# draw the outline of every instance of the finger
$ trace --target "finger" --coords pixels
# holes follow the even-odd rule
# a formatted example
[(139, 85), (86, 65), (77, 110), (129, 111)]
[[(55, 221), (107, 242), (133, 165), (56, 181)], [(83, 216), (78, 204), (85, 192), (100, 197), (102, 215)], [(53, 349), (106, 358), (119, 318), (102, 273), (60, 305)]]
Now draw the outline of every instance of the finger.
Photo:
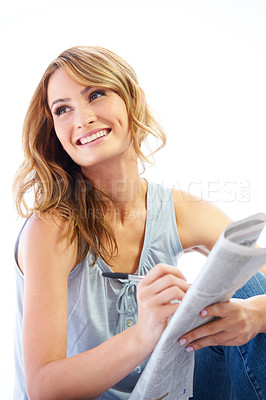
[(236, 343), (239, 339), (233, 334), (231, 332), (223, 331), (225, 332), (220, 332), (215, 335), (202, 338), (194, 342), (190, 343), (189, 344), (185, 349), (187, 352), (191, 352), (209, 346), (229, 346), (236, 345)]
[(167, 304), (171, 302), (172, 301), (177, 300), (181, 301), (183, 298), (185, 294), (185, 292), (180, 289), (180, 288), (176, 286), (171, 286), (173, 287), (169, 287), (159, 293), (155, 296), (155, 301), (159, 304)]
[(171, 274), (167, 274), (159, 278), (155, 281), (150, 284), (150, 289), (152, 294), (156, 294), (161, 292), (168, 288), (173, 287), (177, 287), (184, 294), (185, 294), (189, 287), (189, 286), (186, 281), (183, 280)]
[(179, 339), (179, 344), (182, 345), (186, 345), (202, 338), (209, 336), (214, 335), (226, 329), (225, 322), (224, 320), (218, 320), (212, 321), (197, 328), (193, 330), (192, 330), (181, 337)]
[(220, 317), (222, 318), (226, 316), (232, 309), (232, 303), (229, 301), (226, 302), (222, 303), (216, 303), (207, 307), (203, 308), (205, 309), (200, 312), (201, 317), (205, 317), (209, 316)]
[(186, 281), (186, 279), (179, 269), (173, 266), (172, 266), (165, 264), (159, 263), (161, 264), (158, 264), (148, 272), (144, 279), (140, 282), (142, 283), (149, 284), (155, 281), (159, 278), (165, 275), (170, 274), (171, 274), (185, 281)]
[(186, 293), (187, 287), (183, 288), (183, 284), (185, 282), (171, 275), (167, 275), (161, 278), (154, 282), (150, 285), (141, 287), (138, 284), (137, 291), (137, 297), (138, 301), (143, 301), (147, 302), (152, 305), (161, 305), (169, 303), (176, 300), (181, 301), (184, 297)]

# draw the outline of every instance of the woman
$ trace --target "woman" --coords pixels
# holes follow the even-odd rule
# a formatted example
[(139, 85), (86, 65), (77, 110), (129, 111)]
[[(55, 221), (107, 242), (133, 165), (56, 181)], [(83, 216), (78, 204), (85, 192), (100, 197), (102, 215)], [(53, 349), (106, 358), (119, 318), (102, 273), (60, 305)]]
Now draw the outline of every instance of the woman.
[[(138, 170), (138, 160), (143, 164), (147, 159), (140, 146), (149, 134), (165, 143), (165, 135), (149, 111), (144, 94), (131, 67), (122, 59), (106, 49), (94, 47), (76, 47), (63, 52), (46, 70), (36, 90), (27, 113), (23, 130), (23, 141), (25, 160), (18, 173), (15, 182), (16, 200), (19, 214), (28, 217), (16, 246), (18, 311), (17, 315), (15, 399), (127, 399), (134, 387), (169, 318), (178, 306), (174, 299), (182, 300), (189, 286), (181, 272), (175, 267), (179, 253), (193, 249), (208, 254), (221, 233), (230, 221), (220, 210), (203, 201), (197, 201), (189, 195), (147, 182), (140, 177)], [(221, 345), (213, 353), (222, 352), (223, 344), (229, 349), (262, 337), (265, 345), (265, 336), (257, 333), (266, 331), (264, 311), (266, 300), (264, 295), (256, 296), (265, 292), (265, 277), (259, 272), (246, 290), (249, 299), (232, 301), (208, 307), (202, 315), (215, 315), (221, 319), (194, 330), (180, 339), (190, 352), (211, 345)], [(147, 276), (136, 286), (133, 282), (105, 279), (101, 273), (109, 271), (135, 273)], [(195, 372), (196, 399), (206, 399), (210, 390), (214, 399), (218, 381), (206, 389), (196, 381), (204, 369), (201, 362)], [(30, 208), (24, 200), (24, 196), (30, 188), (34, 189), (34, 205)], [(232, 387), (224, 373), (224, 385), (231, 393)], [(264, 379), (254, 366), (260, 385)], [(250, 385), (249, 379), (243, 378), (240, 386)], [(225, 369), (226, 352), (223, 352), (221, 365)], [(249, 399), (263, 389), (259, 386)]]

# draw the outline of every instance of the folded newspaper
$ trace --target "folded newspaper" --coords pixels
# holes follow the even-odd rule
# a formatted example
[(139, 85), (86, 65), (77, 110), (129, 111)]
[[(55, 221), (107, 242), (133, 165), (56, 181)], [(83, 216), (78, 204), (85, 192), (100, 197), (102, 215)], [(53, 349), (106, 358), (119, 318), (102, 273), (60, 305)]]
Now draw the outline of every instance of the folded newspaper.
[(200, 272), (186, 294), (162, 335), (129, 399), (134, 400), (186, 400), (193, 396), (193, 386), (194, 354), (186, 352), (184, 347), (180, 346), (177, 341), (182, 335), (204, 323), (209, 322), (211, 318), (201, 318), (199, 314), (206, 306), (219, 302), (224, 302), (230, 299), (237, 289), (241, 288), (266, 262), (266, 248), (254, 248), (266, 222), (266, 214), (259, 213), (243, 220), (232, 223), (227, 227), (213, 248)]

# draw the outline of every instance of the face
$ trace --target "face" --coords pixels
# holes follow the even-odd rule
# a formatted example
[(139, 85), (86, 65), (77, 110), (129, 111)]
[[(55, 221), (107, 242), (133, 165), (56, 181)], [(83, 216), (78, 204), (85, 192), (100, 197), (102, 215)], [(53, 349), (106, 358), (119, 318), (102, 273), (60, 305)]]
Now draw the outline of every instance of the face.
[(119, 95), (111, 90), (99, 87), (86, 87), (81, 85), (75, 81), (62, 69), (58, 69), (50, 78), (48, 86), (48, 103), (53, 117), (55, 132), (63, 147), (72, 159), (85, 171), (95, 166), (103, 164), (111, 160), (113, 161), (124, 153), (129, 150), (131, 142), (131, 136), (129, 131), (128, 116), (125, 104)]

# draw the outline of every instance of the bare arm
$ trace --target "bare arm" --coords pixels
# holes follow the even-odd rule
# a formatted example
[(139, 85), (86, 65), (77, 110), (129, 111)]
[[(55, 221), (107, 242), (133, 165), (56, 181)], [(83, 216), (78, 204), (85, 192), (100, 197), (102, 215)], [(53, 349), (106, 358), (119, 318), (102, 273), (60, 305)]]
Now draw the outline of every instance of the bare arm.
[[(215, 316), (220, 318), (193, 330), (182, 337), (180, 343), (184, 344), (191, 351), (207, 346), (214, 345), (239, 345), (244, 344), (260, 332), (266, 332), (266, 320), (265, 315), (266, 295), (259, 295), (244, 300), (236, 299), (232, 299), (226, 303), (215, 304), (206, 308), (201, 316)], [(182, 192), (173, 192), (177, 221), (179, 229), (181, 241), (185, 252), (195, 250), (207, 256), (223, 231), (231, 221), (223, 212), (213, 205)], [(261, 269), (265, 274), (266, 265)]]
[[(196, 251), (206, 256), (207, 256), (223, 231), (233, 221), (217, 207), (212, 204), (197, 198), (187, 193), (175, 190), (173, 193), (177, 224), (182, 245), (185, 252)], [(266, 275), (266, 265), (261, 268), (261, 271)]]
[(174, 189), (173, 194), (177, 224), (182, 245), (185, 252), (195, 250), (205, 255), (207, 255), (214, 245), (223, 231), (232, 221), (232, 220), (217, 207), (212, 204), (197, 198), (187, 193), (175, 190)]
[(166, 325), (168, 319), (176, 309), (177, 305), (170, 302), (176, 298), (182, 299), (188, 286), (180, 272), (174, 267), (160, 265), (154, 268), (138, 286), (139, 319), (136, 325), (113, 337), (95, 348), (70, 358), (66, 358), (67, 343), (68, 311), (68, 275), (75, 265), (76, 253), (76, 246), (61, 240), (64, 228), (62, 221), (55, 221), (49, 217), (45, 220), (33, 216), (26, 226), (22, 236), (19, 248), (19, 264), (24, 274), (25, 284), (23, 324), (23, 346), (26, 386), (30, 399), (94, 399), (107, 390), (129, 373), (151, 353)]

